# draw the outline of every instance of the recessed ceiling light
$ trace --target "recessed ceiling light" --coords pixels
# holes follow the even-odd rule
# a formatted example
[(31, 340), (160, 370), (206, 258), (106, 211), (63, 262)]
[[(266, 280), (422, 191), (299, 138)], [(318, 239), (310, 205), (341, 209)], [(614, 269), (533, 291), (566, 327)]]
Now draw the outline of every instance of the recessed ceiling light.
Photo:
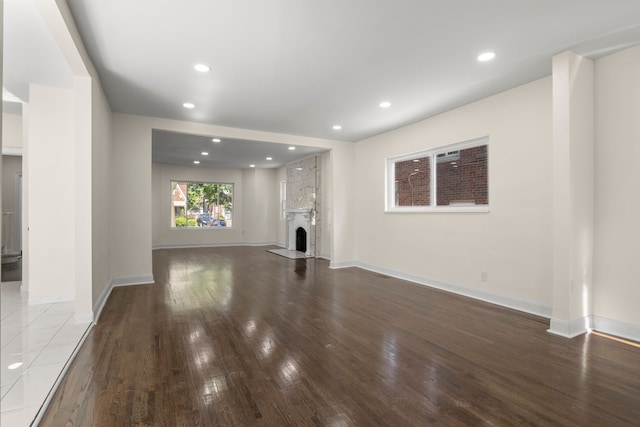
[(383, 102), (382, 102), (378, 105), (382, 108), (389, 108), (391, 105), (391, 103), (387, 101)]
[(201, 72), (206, 72), (210, 71), (210, 67), (204, 64), (195, 64), (194, 67), (195, 70)]
[(255, 164), (251, 164), (250, 167), (251, 168), (255, 168)]
[(21, 362), (15, 362), (17, 363), (10, 364), (7, 368), (10, 370), (14, 370), (18, 368), (24, 364)]
[(477, 57), (478, 61), (484, 62), (489, 61), (495, 58), (496, 54), (493, 52), (486, 52), (481, 54)]
[(301, 167), (296, 167), (296, 170), (301, 171), (304, 169)]
[(204, 156), (206, 156), (210, 154), (207, 152), (204, 152), (200, 153)]
[(295, 146), (292, 146), (288, 147), (288, 150), (292, 150), (292, 151), (296, 149), (296, 147)]
[(193, 103), (185, 102), (183, 105), (184, 107), (188, 109), (192, 109), (196, 107), (195, 106)]
[(342, 126), (340, 125), (335, 125), (331, 128), (333, 128), (333, 130), (341, 130), (342, 128)]
[(192, 163), (196, 164), (200, 164), (200, 161), (196, 160)]
[(218, 138), (214, 138), (213, 137), (212, 142), (216, 143), (220, 143), (222, 141)]
[(266, 160), (269, 161), (273, 160), (272, 157), (266, 157)]

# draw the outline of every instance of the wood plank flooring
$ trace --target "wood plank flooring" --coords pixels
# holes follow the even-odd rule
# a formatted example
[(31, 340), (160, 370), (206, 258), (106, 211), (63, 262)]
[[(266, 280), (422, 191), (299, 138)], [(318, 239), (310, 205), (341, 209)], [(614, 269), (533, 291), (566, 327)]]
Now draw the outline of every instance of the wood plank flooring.
[(154, 285), (114, 288), (98, 324), (94, 327), (57, 391), (40, 425), (45, 426), (414, 426), (434, 425), (451, 426), (640, 426), (640, 349), (591, 334), (570, 340), (547, 333), (548, 320), (358, 269), (330, 270), (326, 260), (309, 259), (291, 260), (254, 247), (154, 250)]

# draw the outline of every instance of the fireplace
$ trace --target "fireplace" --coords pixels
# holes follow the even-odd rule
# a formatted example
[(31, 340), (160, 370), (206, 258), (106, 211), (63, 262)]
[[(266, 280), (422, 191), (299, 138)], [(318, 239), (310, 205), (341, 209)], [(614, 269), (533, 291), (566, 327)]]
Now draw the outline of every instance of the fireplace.
[(304, 252), (307, 257), (315, 257), (315, 223), (314, 218), (315, 212), (309, 209), (293, 209), (287, 211), (287, 221), (286, 225), (287, 245), (288, 250)]

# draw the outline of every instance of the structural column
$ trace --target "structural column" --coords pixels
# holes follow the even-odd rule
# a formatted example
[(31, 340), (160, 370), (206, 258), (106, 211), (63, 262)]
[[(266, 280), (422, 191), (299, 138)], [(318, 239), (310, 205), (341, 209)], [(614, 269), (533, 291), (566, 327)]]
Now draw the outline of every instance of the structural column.
[(565, 52), (553, 57), (553, 248), (553, 309), (549, 332), (568, 337), (574, 337), (587, 331), (591, 314), (593, 234), (594, 154), (594, 90), (593, 61), (572, 52)]

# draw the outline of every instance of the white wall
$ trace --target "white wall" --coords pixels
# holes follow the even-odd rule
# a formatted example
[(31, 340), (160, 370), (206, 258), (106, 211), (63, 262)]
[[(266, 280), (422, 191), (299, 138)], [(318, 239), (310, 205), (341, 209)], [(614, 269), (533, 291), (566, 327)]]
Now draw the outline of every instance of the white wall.
[(22, 115), (2, 113), (2, 146), (3, 150), (10, 149), (16, 149), (21, 150), (23, 144)]
[(628, 335), (640, 340), (640, 310), (637, 305), (640, 300), (640, 274), (638, 268), (640, 261), (640, 163), (640, 45), (601, 59), (596, 62), (595, 74), (596, 122), (595, 172), (595, 234), (593, 304), (593, 313), (603, 323), (607, 318), (636, 326), (629, 328)]
[(279, 190), (278, 174), (276, 169), (249, 169), (243, 171), (243, 209), (238, 212), (242, 217), (243, 233), (242, 240), (247, 243), (256, 244), (274, 244), (277, 240), (277, 232), (279, 221), (279, 201), (280, 197)]
[[(329, 167), (332, 173), (329, 183), (329, 190), (328, 195), (332, 200), (324, 200), (334, 208), (329, 214), (329, 219), (326, 224), (331, 227), (332, 233), (330, 254), (331, 258), (331, 267), (336, 268), (353, 265), (357, 258), (356, 249), (357, 231), (356, 226), (360, 219), (356, 213), (356, 197), (364, 190), (358, 184), (356, 173), (357, 166), (356, 161), (356, 144), (341, 143), (333, 147), (329, 154)], [(369, 187), (364, 191), (370, 191)]]
[(91, 188), (91, 207), (92, 219), (91, 223), (92, 237), (92, 284), (91, 288), (92, 294), (92, 305), (94, 313), (100, 308), (96, 306), (108, 288), (111, 280), (109, 246), (110, 225), (109, 220), (109, 210), (112, 202), (110, 190), (111, 182), (110, 168), (111, 152), (111, 111), (105, 96), (98, 81), (94, 78), (92, 82), (92, 114), (91, 173), (92, 177)]
[(316, 250), (317, 255), (326, 258), (331, 258), (331, 249), (333, 245), (333, 198), (331, 193), (333, 186), (333, 181), (331, 157), (331, 152), (326, 152), (321, 154), (320, 158), (321, 170), (320, 194), (322, 199), (322, 208), (320, 214), (321, 222), (322, 226), (320, 230), (321, 234), (320, 243)]
[(28, 138), (25, 159), (28, 164), (29, 176), (27, 193), (29, 210), (28, 214), (29, 280), (29, 302), (33, 303), (75, 299), (76, 243), (76, 230), (75, 226), (77, 212), (75, 186), (76, 179), (75, 170), (74, 91), (31, 84), (30, 89), (30, 102), (23, 111), (28, 123)]
[[(445, 286), (452, 285), (452, 289), (495, 299), (506, 296), (506, 304), (549, 316), (552, 299), (551, 230), (552, 211), (551, 78), (545, 78), (414, 124), (364, 141), (357, 144), (355, 175), (357, 201), (354, 216), (357, 220), (357, 251), (359, 263), (363, 266)], [(489, 135), (489, 175), (490, 213), (384, 213), (385, 179), (385, 158), (481, 137)], [(488, 282), (481, 282), (481, 272), (488, 272)]]
[(109, 197), (110, 203), (110, 222), (109, 257), (111, 264), (111, 278), (120, 284), (147, 282), (153, 281), (152, 264), (152, 247), (151, 174), (151, 127), (139, 126), (139, 119), (134, 116), (113, 113), (112, 120), (111, 170), (110, 171), (111, 181)]

